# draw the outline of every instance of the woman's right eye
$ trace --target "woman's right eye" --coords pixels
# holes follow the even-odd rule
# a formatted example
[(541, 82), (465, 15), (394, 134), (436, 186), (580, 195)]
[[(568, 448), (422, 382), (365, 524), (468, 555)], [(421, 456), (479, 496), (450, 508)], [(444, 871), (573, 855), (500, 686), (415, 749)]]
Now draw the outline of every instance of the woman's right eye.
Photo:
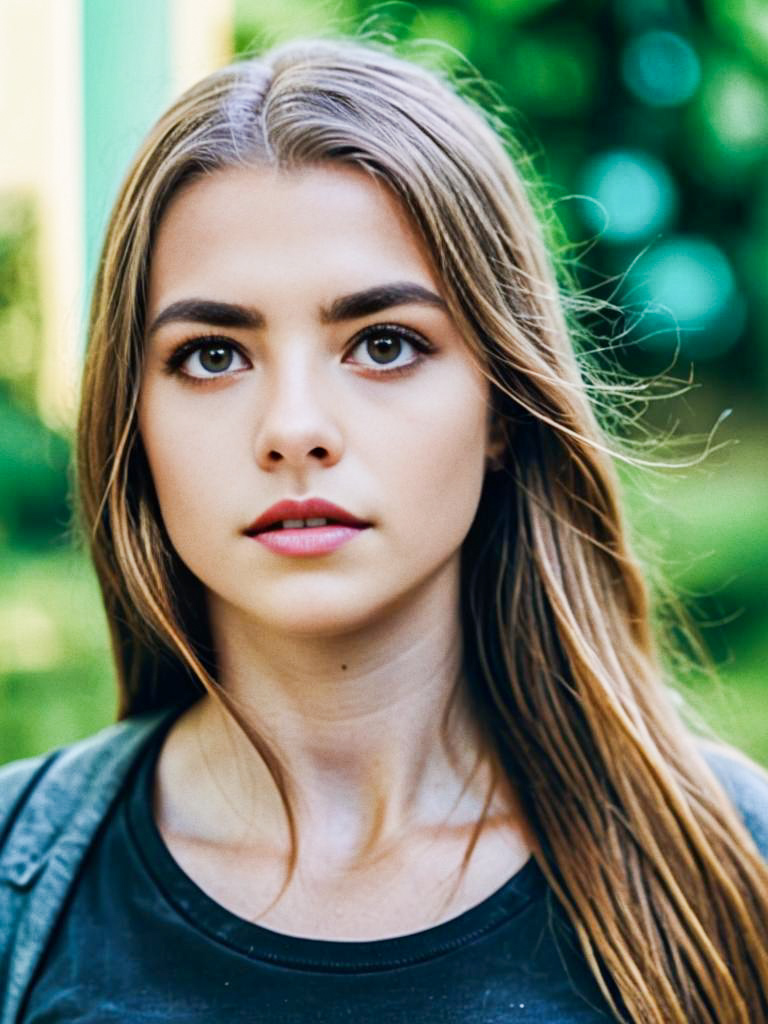
[(172, 356), (169, 364), (171, 370), (198, 380), (208, 380), (232, 374), (249, 367), (249, 363), (238, 349), (231, 343), (222, 339), (197, 339), (180, 347)]

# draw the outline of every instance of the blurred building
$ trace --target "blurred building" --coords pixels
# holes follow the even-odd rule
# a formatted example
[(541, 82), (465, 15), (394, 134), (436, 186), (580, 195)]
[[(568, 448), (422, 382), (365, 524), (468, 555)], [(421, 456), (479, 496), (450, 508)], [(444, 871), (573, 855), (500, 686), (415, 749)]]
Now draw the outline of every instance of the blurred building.
[(5, 219), (29, 224), (37, 291), (39, 322), (7, 325), (20, 374), (29, 370), (22, 349), (27, 348), (34, 363), (34, 390), (40, 415), (50, 426), (67, 427), (73, 419), (89, 288), (107, 215), (123, 173), (142, 136), (171, 98), (200, 77), (231, 58), (234, 35), (234, 0), (110, 0), (0, 0), (0, 121), (4, 130), (0, 165), (0, 195)]

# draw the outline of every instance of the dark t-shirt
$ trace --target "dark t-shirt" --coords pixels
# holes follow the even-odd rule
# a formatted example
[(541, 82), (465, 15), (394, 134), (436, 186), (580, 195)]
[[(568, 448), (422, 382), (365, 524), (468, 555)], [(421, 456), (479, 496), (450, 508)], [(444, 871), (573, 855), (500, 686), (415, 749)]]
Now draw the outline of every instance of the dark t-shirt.
[(440, 925), (397, 938), (356, 942), (306, 939), (280, 934), (237, 917), (208, 897), (176, 864), (157, 830), (152, 813), (152, 784), (164, 729), (151, 742), (90, 851), (48, 947), (21, 1019), (24, 1024), (142, 1022), (241, 1024), (245, 1022), (392, 1024), (502, 1024), (595, 1024), (613, 1020), (578, 949), (575, 939), (535, 862), (531, 860), (501, 888), (474, 908)]

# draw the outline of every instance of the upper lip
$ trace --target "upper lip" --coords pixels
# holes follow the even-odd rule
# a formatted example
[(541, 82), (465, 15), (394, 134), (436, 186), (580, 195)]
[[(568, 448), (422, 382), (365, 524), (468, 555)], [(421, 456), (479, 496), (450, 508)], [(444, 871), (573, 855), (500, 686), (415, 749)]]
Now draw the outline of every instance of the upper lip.
[(320, 498), (309, 498), (301, 500), (286, 499), (271, 506), (244, 531), (247, 534), (254, 534), (265, 530), (277, 522), (293, 519), (324, 518), (346, 525), (358, 527), (370, 526), (368, 522), (361, 520), (339, 506)]

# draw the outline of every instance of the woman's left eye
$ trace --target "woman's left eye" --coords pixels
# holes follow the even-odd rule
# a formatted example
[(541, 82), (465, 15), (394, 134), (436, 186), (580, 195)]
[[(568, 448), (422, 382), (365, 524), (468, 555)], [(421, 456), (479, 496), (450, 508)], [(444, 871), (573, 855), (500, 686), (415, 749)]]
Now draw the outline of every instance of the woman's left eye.
[(424, 355), (432, 350), (432, 345), (419, 335), (393, 326), (381, 325), (363, 332), (351, 351), (359, 354), (352, 362), (360, 366), (370, 368), (380, 373), (391, 372), (407, 368), (421, 361)]

